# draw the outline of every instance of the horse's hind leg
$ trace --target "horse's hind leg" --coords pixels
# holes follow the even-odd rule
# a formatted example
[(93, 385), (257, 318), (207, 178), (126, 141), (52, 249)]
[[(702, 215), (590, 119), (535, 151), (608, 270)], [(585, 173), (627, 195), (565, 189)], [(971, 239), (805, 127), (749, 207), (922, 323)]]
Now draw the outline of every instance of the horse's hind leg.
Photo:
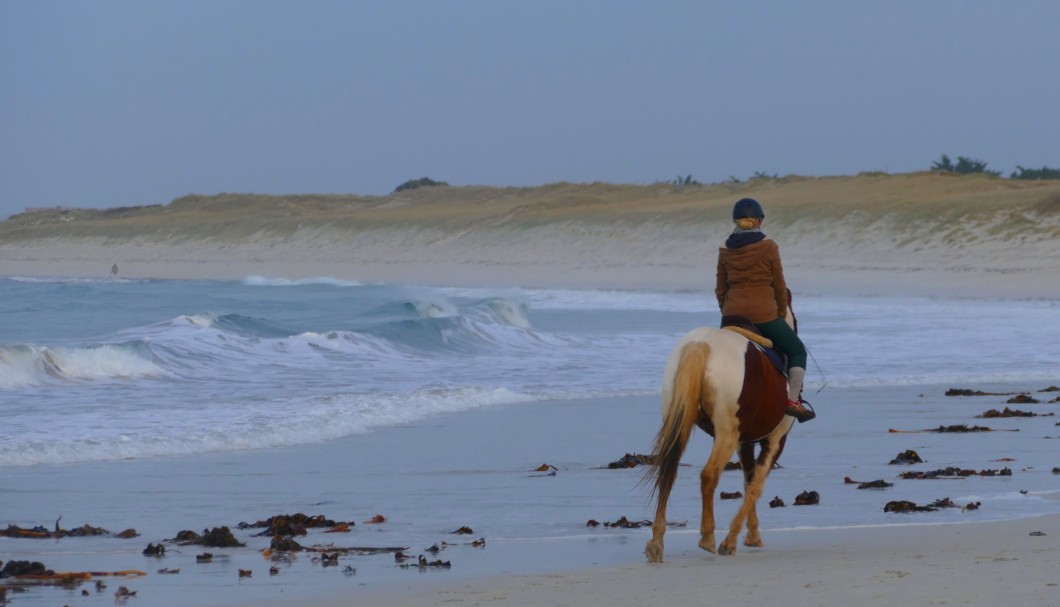
[(724, 432), (720, 429), (716, 429), (716, 434), (711, 453), (707, 463), (701, 472), (702, 513), (701, 522), (701, 537), (699, 545), (702, 549), (712, 553), (716, 552), (715, 542), (714, 494), (725, 465), (736, 450), (738, 442), (738, 435), (735, 431)]
[(756, 502), (760, 497), (771, 466), (774, 459), (773, 454), (776, 449), (776, 441), (766, 440), (762, 442), (762, 452), (754, 466), (751, 479), (746, 485), (746, 491), (741, 506), (730, 525), (729, 532), (719, 549), (719, 554), (734, 554), (736, 549), (736, 540), (744, 521), (748, 521), (749, 531), (747, 541), (756, 541), (758, 546), (762, 544), (758, 532), (757, 523)]
[(652, 525), (652, 537), (646, 545), (645, 552), (648, 561), (652, 563), (661, 563), (663, 559), (664, 541), (664, 537), (666, 530), (666, 512), (669, 494), (668, 489), (659, 493), (655, 519)]

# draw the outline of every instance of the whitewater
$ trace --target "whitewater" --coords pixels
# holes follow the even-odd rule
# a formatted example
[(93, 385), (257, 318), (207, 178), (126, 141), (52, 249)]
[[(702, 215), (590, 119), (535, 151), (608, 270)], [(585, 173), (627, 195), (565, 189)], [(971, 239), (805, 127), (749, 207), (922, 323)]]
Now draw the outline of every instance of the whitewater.
[[(443, 288), (363, 284), (327, 278), (294, 281), (252, 276), (240, 281), (193, 281), (0, 278), (0, 406), (6, 429), (0, 440), (0, 466), (72, 463), (277, 447), (326, 441), (459, 411), (541, 401), (658, 393), (663, 361), (679, 336), (695, 326), (716, 326), (719, 316), (711, 293)], [(1041, 336), (1060, 333), (1060, 307), (1055, 300), (948, 299), (818, 296), (796, 297), (794, 308), (812, 357), (807, 395), (824, 388), (918, 385), (977, 382), (1040, 382), (1056, 379), (1060, 342)]]

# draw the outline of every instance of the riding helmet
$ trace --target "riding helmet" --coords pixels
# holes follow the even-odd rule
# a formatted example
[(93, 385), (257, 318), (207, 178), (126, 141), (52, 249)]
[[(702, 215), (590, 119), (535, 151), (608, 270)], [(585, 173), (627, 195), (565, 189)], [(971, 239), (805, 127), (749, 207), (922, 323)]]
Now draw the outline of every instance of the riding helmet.
[(760, 203), (756, 200), (752, 198), (743, 198), (736, 202), (733, 208), (733, 221), (743, 218), (765, 218), (764, 211)]

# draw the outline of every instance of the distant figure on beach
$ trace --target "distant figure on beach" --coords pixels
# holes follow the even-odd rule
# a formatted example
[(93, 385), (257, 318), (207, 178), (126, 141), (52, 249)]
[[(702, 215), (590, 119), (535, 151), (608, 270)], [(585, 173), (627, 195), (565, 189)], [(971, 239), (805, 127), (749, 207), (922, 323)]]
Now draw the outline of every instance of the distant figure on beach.
[(118, 267), (116, 263), (112, 265), (111, 272), (112, 275), (117, 275), (118, 273)]
[(788, 303), (788, 291), (783, 273), (778, 245), (761, 231), (765, 216), (762, 205), (753, 198), (742, 198), (734, 204), (732, 215), (735, 227), (718, 254), (716, 297), (723, 316), (736, 316), (746, 318), (767, 338), (788, 357), (788, 393), (787, 414), (802, 422), (815, 418), (815, 413), (801, 397), (808, 352), (801, 340), (785, 320)]

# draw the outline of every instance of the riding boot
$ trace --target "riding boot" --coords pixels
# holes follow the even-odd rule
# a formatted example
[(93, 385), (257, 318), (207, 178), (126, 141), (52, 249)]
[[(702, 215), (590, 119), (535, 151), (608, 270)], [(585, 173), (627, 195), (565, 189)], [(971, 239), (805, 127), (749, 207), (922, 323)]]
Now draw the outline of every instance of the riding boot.
[(800, 423), (814, 419), (816, 415), (809, 403), (801, 399), (801, 393), (805, 375), (805, 369), (800, 367), (792, 367), (788, 371), (789, 386), (787, 408), (786, 414), (792, 416)]

